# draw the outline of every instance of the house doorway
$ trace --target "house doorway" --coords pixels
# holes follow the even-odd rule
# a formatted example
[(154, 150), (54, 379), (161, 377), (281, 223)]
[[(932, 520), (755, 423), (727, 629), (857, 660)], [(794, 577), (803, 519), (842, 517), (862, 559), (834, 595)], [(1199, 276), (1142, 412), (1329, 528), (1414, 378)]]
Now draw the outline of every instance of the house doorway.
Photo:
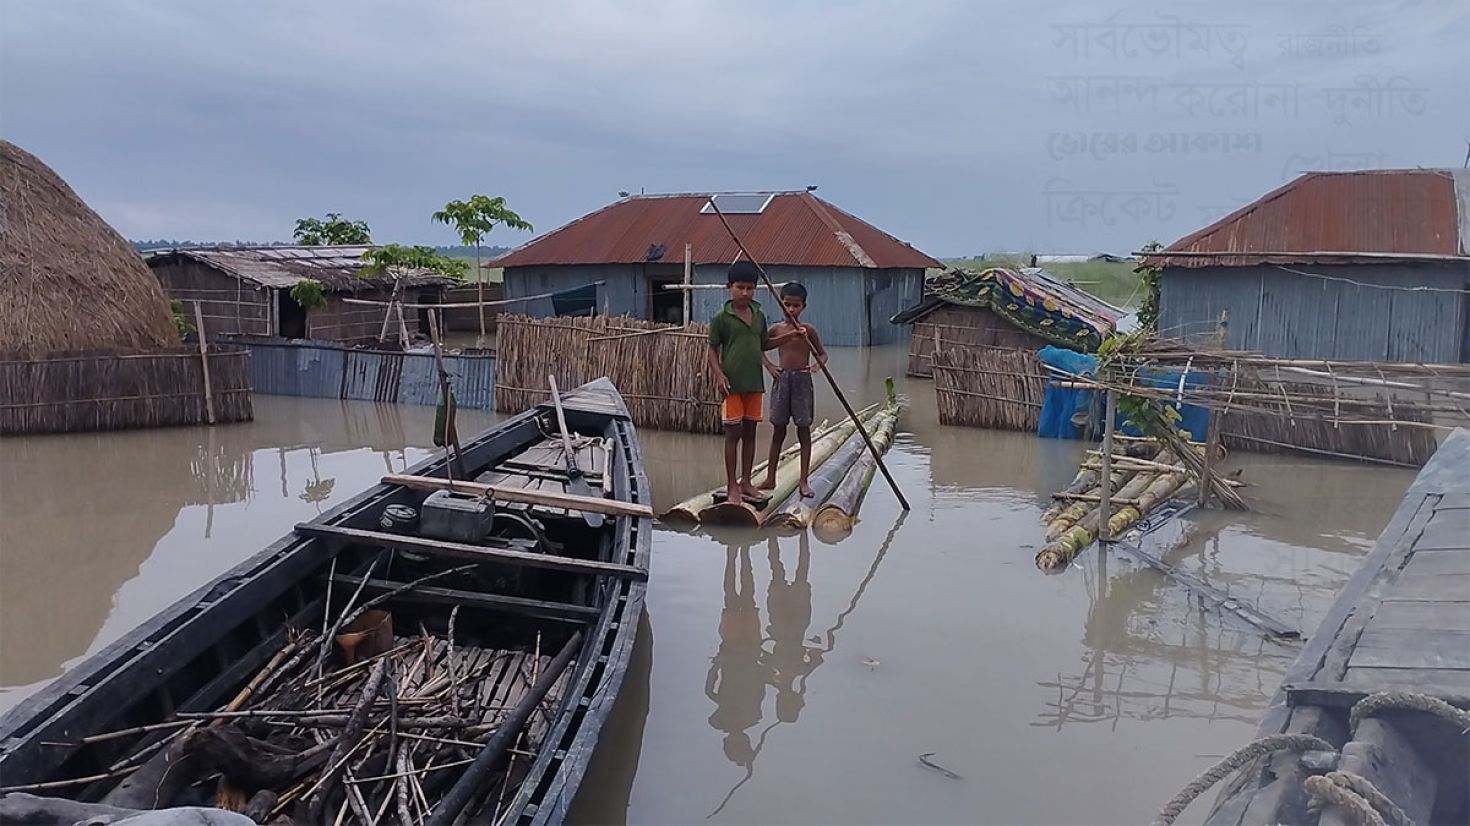
[(645, 284), (646, 290), (645, 319), (656, 322), (681, 325), (686, 323), (684, 316), (684, 290), (667, 288), (683, 284), (682, 266), (673, 265), (645, 266)]
[(278, 336), (290, 339), (303, 339), (307, 337), (307, 311), (291, 297), (288, 290), (280, 289), (276, 290), (277, 306)]

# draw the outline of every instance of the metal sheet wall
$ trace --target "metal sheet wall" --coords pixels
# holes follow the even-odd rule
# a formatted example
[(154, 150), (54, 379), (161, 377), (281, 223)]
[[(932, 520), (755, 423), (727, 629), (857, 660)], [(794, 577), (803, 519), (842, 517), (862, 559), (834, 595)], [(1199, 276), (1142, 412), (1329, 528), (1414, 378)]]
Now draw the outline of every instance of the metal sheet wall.
[[(438, 381), (431, 352), (402, 353), (348, 349), (331, 342), (295, 341), (239, 337), (230, 339), (251, 349), (251, 377), (256, 393), (422, 405), (436, 405), (439, 398)], [(469, 409), (494, 409), (495, 357), (488, 355), (445, 355), (445, 359), (458, 406)]]
[(1330, 278), (1302, 276), (1271, 266), (1231, 268), (1165, 269), (1161, 291), (1159, 329), (1167, 335), (1193, 340), (1213, 334), (1222, 310), (1229, 310), (1227, 347), (1260, 351), (1272, 356), (1348, 360), (1454, 363), (1461, 361), (1466, 332), (1467, 296), (1463, 293), (1470, 278), (1470, 267), (1463, 265), (1385, 265), (1297, 266), (1292, 268)]

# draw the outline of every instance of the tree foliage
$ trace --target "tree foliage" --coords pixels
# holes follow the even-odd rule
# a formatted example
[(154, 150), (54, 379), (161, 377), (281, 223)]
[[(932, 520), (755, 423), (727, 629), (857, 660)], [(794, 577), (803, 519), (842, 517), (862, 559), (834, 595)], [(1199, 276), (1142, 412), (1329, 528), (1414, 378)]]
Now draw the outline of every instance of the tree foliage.
[(526, 231), (533, 231), (532, 225), (508, 208), (503, 197), (490, 197), (476, 193), (466, 201), (456, 200), (448, 202), (443, 209), (434, 213), (432, 220), (451, 226), (456, 230), (463, 244), (478, 248), (485, 236), (499, 226)]
[[(1161, 282), (1161, 268), (1148, 266), (1141, 262), (1134, 270), (1140, 277), (1142, 295), (1138, 304), (1137, 315), (1140, 329), (1149, 333), (1157, 333)], [(1163, 248), (1159, 241), (1151, 241), (1143, 247), (1142, 252), (1146, 254), (1155, 252)]]
[(365, 251), (362, 257), (366, 264), (360, 271), (360, 275), (371, 276), (387, 275), (396, 279), (408, 271), (418, 269), (428, 269), (457, 280), (464, 280), (468, 270), (468, 262), (462, 259), (439, 255), (431, 246), (407, 246), (391, 243)]
[(365, 221), (344, 219), (340, 213), (327, 213), (325, 219), (309, 218), (299, 219), (296, 223), (293, 235), (297, 243), (305, 245), (359, 245), (371, 243), (369, 226)]
[(296, 284), (290, 289), (289, 294), (294, 301), (306, 311), (327, 306), (327, 302), (322, 284), (316, 280), (307, 279)]

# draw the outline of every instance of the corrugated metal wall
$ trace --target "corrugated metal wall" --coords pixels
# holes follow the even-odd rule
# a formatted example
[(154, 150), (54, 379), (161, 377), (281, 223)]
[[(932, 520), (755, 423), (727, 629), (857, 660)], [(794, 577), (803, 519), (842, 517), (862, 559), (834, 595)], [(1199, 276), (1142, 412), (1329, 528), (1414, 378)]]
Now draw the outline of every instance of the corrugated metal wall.
[[(803, 320), (817, 327), (826, 343), (833, 346), (863, 346), (887, 344), (905, 340), (910, 329), (889, 323), (888, 319), (898, 311), (917, 302), (922, 292), (923, 270), (913, 269), (873, 270), (861, 268), (816, 268), (772, 265), (766, 268), (774, 282), (799, 281), (809, 289), (809, 306)], [(600, 280), (607, 280), (598, 301), (599, 314), (605, 305), (608, 314), (644, 318), (647, 302), (647, 282), (641, 266), (608, 265), (510, 268), (505, 274), (506, 298), (572, 289)], [(707, 323), (729, 297), (720, 289), (695, 289), (692, 309), (694, 321)], [(553, 315), (550, 299), (540, 299), (506, 306), (504, 311), (542, 317)], [(694, 268), (694, 283), (724, 285), (727, 265), (699, 265)], [(772, 324), (781, 316), (768, 296), (758, 297)]]
[[(1161, 288), (1159, 329), (1166, 335), (1193, 340), (1213, 333), (1222, 310), (1230, 311), (1226, 347), (1260, 351), (1270, 356), (1346, 360), (1451, 363), (1463, 361), (1467, 329), (1467, 295), (1443, 290), (1465, 290), (1470, 280), (1470, 267), (1459, 265), (1304, 265), (1293, 269), (1359, 282), (1354, 284), (1293, 274), (1269, 265), (1234, 268), (1165, 269)], [(1428, 286), (1435, 290), (1410, 289)]]
[[(234, 337), (230, 341), (247, 346), (251, 352), (251, 374), (255, 392), (276, 395), (347, 399), (434, 406), (439, 401), (438, 381), (431, 352), (402, 353), (349, 349), (331, 342)], [(495, 357), (490, 355), (445, 355), (445, 361), (458, 406), (466, 408), (494, 410)]]

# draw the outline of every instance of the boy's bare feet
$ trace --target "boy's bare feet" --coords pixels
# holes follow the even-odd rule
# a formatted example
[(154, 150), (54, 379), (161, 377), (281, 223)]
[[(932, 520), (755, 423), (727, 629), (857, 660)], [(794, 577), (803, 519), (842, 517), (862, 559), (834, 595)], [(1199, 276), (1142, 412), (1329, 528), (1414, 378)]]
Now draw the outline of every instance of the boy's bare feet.
[(740, 486), (744, 498), (761, 502), (768, 501), (769, 497), (747, 482)]
[(804, 481), (799, 484), (798, 488), (801, 498), (810, 498), (814, 497), (814, 492), (810, 486)]
[(761, 482), (758, 486), (759, 489), (764, 490), (769, 490), (775, 487), (775, 474), (768, 474)]

